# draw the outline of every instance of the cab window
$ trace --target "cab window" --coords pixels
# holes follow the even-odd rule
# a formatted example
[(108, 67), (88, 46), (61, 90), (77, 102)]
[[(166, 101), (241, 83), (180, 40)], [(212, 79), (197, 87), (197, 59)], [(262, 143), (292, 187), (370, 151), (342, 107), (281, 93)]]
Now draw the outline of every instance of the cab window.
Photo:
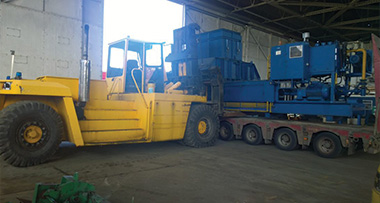
[(147, 66), (151, 66), (155, 67), (160, 66), (162, 65), (161, 54), (161, 44), (148, 44), (146, 47), (146, 64)]
[(109, 52), (107, 72), (107, 76), (108, 78), (113, 77), (117, 77), (122, 76), (123, 72), (124, 61), (124, 57), (125, 53), (124, 48), (125, 43), (124, 42), (120, 42), (112, 45), (109, 47)]

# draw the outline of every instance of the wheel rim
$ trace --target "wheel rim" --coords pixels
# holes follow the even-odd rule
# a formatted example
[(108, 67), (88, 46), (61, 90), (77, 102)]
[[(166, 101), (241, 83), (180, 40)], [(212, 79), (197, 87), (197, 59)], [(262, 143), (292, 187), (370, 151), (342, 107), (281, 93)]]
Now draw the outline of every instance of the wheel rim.
[(257, 135), (255, 131), (256, 130), (252, 130), (252, 129), (248, 131), (247, 134), (247, 139), (251, 141), (255, 141), (257, 139)]
[(203, 119), (200, 121), (199, 120), (198, 127), (198, 133), (202, 135), (206, 133), (208, 129), (208, 127), (207, 120)]
[(223, 125), (220, 129), (220, 133), (221, 137), (226, 138), (227, 138), (229, 134), (229, 130), (224, 126)]
[(321, 152), (325, 153), (326, 154), (330, 153), (335, 149), (335, 145), (334, 141), (328, 138), (324, 138), (322, 139), (321, 139), (318, 146)]
[(46, 126), (44, 123), (37, 121), (31, 121), (33, 122), (27, 121), (29, 122), (24, 122), (20, 127), (18, 131), (20, 144), (25, 148), (28, 148), (33, 151), (43, 146), (43, 142), (45, 144), (48, 131)]
[(25, 129), (23, 134), (24, 138), (25, 141), (31, 144), (37, 143), (42, 137), (42, 130), (39, 126), (31, 125)]
[(287, 146), (291, 143), (291, 139), (289, 135), (285, 133), (281, 134), (279, 137), (279, 142), (282, 144), (280, 145)]

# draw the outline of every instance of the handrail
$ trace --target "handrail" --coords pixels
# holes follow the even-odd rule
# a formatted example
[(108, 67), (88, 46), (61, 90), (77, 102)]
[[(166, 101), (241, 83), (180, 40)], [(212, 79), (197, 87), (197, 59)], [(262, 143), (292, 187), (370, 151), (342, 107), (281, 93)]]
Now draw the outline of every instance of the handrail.
[(116, 81), (114, 81), (108, 94), (107, 95), (107, 99), (109, 100), (111, 95), (112, 95), (117, 83), (122, 80), (120, 79), (122, 78), (116, 78)]
[(366, 78), (366, 68), (367, 54), (365, 49), (361, 48), (362, 49), (347, 50), (347, 53), (356, 52), (362, 52), (363, 54), (362, 70), (362, 80), (365, 80)]
[(140, 88), (138, 86), (133, 73), (134, 73), (135, 70), (143, 71), (141, 69), (137, 68), (133, 68), (131, 71), (131, 75), (135, 85), (138, 91), (138, 92), (141, 96), (145, 104), (146, 108), (148, 108), (148, 105), (144, 96), (140, 90)]

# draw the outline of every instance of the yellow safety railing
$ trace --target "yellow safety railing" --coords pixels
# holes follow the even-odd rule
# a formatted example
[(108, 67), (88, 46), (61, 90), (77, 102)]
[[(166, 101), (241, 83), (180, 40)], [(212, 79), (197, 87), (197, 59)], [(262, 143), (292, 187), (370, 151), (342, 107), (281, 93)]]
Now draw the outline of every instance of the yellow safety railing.
[[(131, 75), (133, 80), (138, 92), (141, 96), (145, 104), (146, 108), (148, 108), (148, 105), (144, 96), (140, 90), (140, 89), (137, 84), (136, 80), (133, 73), (134, 73), (135, 70), (138, 70), (143, 72), (141, 69), (137, 68), (133, 68), (131, 71)], [(142, 85), (144, 84), (143, 82)]]
[(107, 98), (108, 100), (112, 98), (111, 97), (113, 93), (113, 91), (114, 91), (116, 86), (118, 85), (116, 84), (122, 81), (121, 78), (116, 78), (116, 81), (113, 82), (111, 87), (107, 95)]
[(271, 113), (272, 111), (272, 109), (273, 103), (266, 101), (268, 102), (262, 103), (255, 103), (237, 102), (225, 102), (224, 105), (227, 110), (241, 111), (241, 109), (232, 109), (235, 108), (260, 108), (264, 107), (265, 109), (266, 110), (252, 109), (244, 109), (244, 111), (257, 112), (267, 112)]

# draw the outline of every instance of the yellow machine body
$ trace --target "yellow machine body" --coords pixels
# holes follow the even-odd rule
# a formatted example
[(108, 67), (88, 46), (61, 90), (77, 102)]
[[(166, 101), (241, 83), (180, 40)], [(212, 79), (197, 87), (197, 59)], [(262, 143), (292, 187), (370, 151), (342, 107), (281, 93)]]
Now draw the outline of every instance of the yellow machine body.
[[(201, 103), (207, 102), (205, 97), (172, 93), (130, 93), (126, 94), (120, 93), (109, 93), (110, 88), (115, 84), (112, 83), (108, 86), (106, 81), (96, 80), (92, 80), (90, 84), (90, 99), (84, 108), (84, 114), (85, 120), (78, 120), (77, 114), (75, 109), (74, 102), (78, 100), (78, 79), (54, 77), (41, 77), (34, 80), (13, 80), (9, 90), (0, 89), (0, 110), (12, 104), (22, 100), (30, 100), (39, 101), (48, 105), (58, 112), (63, 120), (66, 137), (63, 139), (73, 143), (77, 146), (90, 145), (99, 145), (123, 143), (132, 143), (175, 140), (183, 139), (190, 109), (192, 102)], [(1, 86), (8, 81), (2, 80), (0, 83)]]
[(104, 145), (126, 143), (142, 143), (175, 140), (182, 140), (185, 145), (192, 147), (206, 147), (214, 145), (218, 135), (219, 121), (214, 104), (207, 101), (207, 96), (190, 94), (181, 86), (181, 81), (175, 80), (167, 83), (163, 55), (163, 43), (146, 42), (126, 38), (110, 44), (106, 80), (90, 80), (90, 61), (85, 57), (81, 59), (80, 75), (79, 79), (47, 76), (40, 77), (34, 80), (22, 79), (22, 73), (17, 73), (13, 79), (5, 80), (0, 80), (0, 140), (0, 154), (5, 161), (14, 166), (22, 167), (40, 164), (48, 160), (57, 150), (62, 140), (71, 142), (77, 146)]
[[(90, 84), (90, 100), (84, 108), (84, 112), (85, 120), (78, 120), (74, 105), (74, 101), (78, 101), (78, 79), (53, 77), (42, 77), (35, 80), (12, 80), (12, 82), (10, 90), (0, 90), (0, 110), (12, 104), (22, 100), (32, 100), (39, 101), (48, 105), (55, 109), (62, 118), (64, 122), (66, 135), (65, 140), (72, 142), (77, 146), (89, 145), (145, 142), (173, 140), (178, 140), (183, 139), (188, 116), (192, 102), (202, 103), (207, 101), (205, 97), (190, 95), (167, 93), (148, 93), (108, 94), (109, 87), (106, 81), (92, 80)], [(0, 81), (1, 86), (7, 81)]]

